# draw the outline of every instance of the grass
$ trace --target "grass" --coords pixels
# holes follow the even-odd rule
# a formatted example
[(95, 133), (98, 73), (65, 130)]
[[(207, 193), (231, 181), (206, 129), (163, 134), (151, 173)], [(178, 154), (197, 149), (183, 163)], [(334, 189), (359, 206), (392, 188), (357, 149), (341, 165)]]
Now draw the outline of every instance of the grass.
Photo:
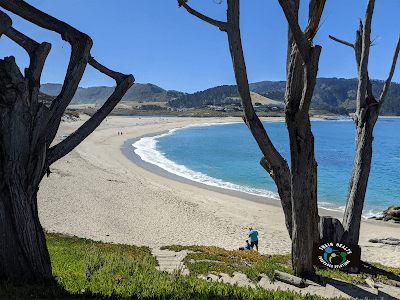
[[(228, 251), (222, 248), (201, 246), (184, 246), (174, 245), (161, 248), (174, 251), (189, 250), (194, 251), (194, 253), (189, 253), (184, 260), (185, 264), (191, 272), (196, 275), (201, 274), (207, 275), (211, 272), (232, 274), (233, 272), (238, 271), (245, 273), (251, 280), (256, 281), (260, 273), (264, 273), (272, 280), (274, 280), (274, 270), (276, 270), (294, 275), (291, 265), (291, 255), (273, 255), (259, 256), (257, 252), (253, 251)], [(351, 274), (337, 270), (326, 269), (320, 270), (316, 268), (316, 274), (325, 277), (340, 279), (353, 284), (367, 285), (364, 278), (370, 277), (379, 282), (400, 287), (400, 282), (397, 282), (383, 275), (376, 275), (365, 272), (360, 272), (360, 274)], [(395, 276), (400, 276), (400, 269), (396, 268), (386, 267), (376, 263), (370, 264)], [(210, 260), (213, 262), (208, 262), (203, 260)]]
[(71, 116), (78, 118), (79, 118), (79, 112), (70, 110), (66, 110), (64, 113)]
[[(194, 251), (185, 258), (185, 263), (192, 273), (188, 276), (182, 276), (178, 273), (170, 274), (156, 270), (157, 262), (151, 255), (149, 248), (117, 244), (110, 244), (54, 233), (45, 232), (53, 270), (53, 278), (34, 284), (19, 284), (8, 281), (0, 283), (0, 299), (110, 299), (324, 299), (318, 296), (302, 295), (286, 291), (271, 291), (258, 288), (254, 289), (235, 286), (217, 282), (208, 282), (197, 278), (197, 274), (208, 274), (213, 271), (226, 273), (231, 275), (234, 271), (240, 271), (248, 275), (251, 280), (256, 280), (259, 274), (263, 273), (273, 279), (273, 273), (275, 269), (286, 272), (292, 273), (289, 263), (290, 255), (259, 256), (255, 251), (229, 251), (216, 247), (194, 246), (188, 247), (176, 246), (164, 247), (176, 251), (186, 249)], [(362, 283), (363, 273), (359, 278), (337, 271), (324, 271), (323, 276), (340, 278), (352, 282)], [(385, 268), (395, 274), (400, 275), (400, 269)], [(383, 282), (386, 278), (377, 278)]]
[[(255, 281), (257, 280), (260, 273), (263, 273), (273, 280), (275, 270), (293, 274), (293, 271), (288, 264), (290, 260), (290, 255), (271, 255), (261, 256), (255, 251), (229, 251), (222, 248), (202, 246), (192, 246), (184, 247), (176, 245), (161, 248), (175, 251), (188, 250), (194, 251), (194, 253), (189, 253), (184, 260), (184, 263), (193, 275), (205, 274), (206, 275), (213, 271), (219, 273), (225, 273), (232, 276), (233, 272), (241, 272), (247, 275), (250, 280)], [(213, 262), (205, 261), (205, 260), (210, 260)]]

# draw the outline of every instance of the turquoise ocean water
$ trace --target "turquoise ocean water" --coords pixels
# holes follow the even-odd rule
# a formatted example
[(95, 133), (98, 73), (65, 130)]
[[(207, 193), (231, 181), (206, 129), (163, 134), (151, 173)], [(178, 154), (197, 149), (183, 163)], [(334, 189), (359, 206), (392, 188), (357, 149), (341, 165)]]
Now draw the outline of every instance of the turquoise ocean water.
[[(134, 143), (135, 151), (144, 161), (154, 164), (174, 174), (205, 184), (271, 197), (278, 199), (277, 188), (267, 172), (259, 164), (262, 154), (245, 124), (241, 123), (225, 123), (223, 124), (211, 124), (193, 125), (172, 130), (166, 133), (150, 137), (145, 137)], [(354, 156), (354, 147), (355, 129), (352, 119), (312, 121), (312, 129), (315, 139), (315, 153), (318, 164), (318, 192), (319, 206), (329, 209), (343, 211), (345, 205), (349, 179), (351, 174)], [(400, 119), (394, 118), (379, 118), (374, 130), (373, 159), (364, 207), (364, 217), (380, 215), (382, 211), (391, 205), (400, 205), (400, 138)], [(284, 122), (265, 122), (264, 125), (272, 141), (279, 152), (289, 161), (289, 149), (288, 134)]]

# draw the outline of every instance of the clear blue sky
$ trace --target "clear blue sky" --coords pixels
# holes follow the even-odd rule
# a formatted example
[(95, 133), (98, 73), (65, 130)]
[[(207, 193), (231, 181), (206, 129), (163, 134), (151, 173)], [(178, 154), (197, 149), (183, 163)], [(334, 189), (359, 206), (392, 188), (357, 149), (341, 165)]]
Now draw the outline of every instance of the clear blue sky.
[[(183, 8), (178, 8), (177, 0), (27, 0), (30, 4), (86, 33), (93, 39), (94, 43), (91, 53), (98, 61), (111, 69), (128, 74), (133, 74), (137, 83), (152, 83), (166, 89), (170, 89), (191, 93), (220, 85), (231, 85), (235, 82), (226, 34), (215, 27), (202, 21), (191, 15)], [(285, 79), (287, 24), (277, 0), (241, 0), (241, 34), (249, 81), (250, 83), (266, 80), (279, 81)], [(367, 0), (328, 0), (322, 18), (324, 22), (313, 42), (322, 46), (318, 77), (357, 78), (353, 49), (328, 39), (329, 34), (353, 43), (358, 26), (358, 17), (364, 18)], [(371, 48), (369, 74), (372, 79), (386, 79), (395, 46), (400, 30), (399, 16), (400, 8), (400, 0), (377, 0), (373, 17), (371, 38), (380, 37), (376, 45)], [(52, 49), (46, 62), (42, 77), (41, 83), (62, 83), (66, 72), (70, 50), (69, 44), (61, 40), (60, 35), (40, 28), (21, 19), (6, 11), (13, 18), (13, 27), (39, 42), (45, 41), (52, 44)], [(210, 0), (191, 0), (187, 3), (199, 11), (217, 20), (226, 21), (226, 0), (219, 5)], [(28, 67), (29, 57), (22, 48), (3, 36), (0, 40), (0, 57), (14, 55), (20, 68)], [(113, 86), (115, 82), (88, 65), (80, 86), (84, 87), (105, 85)], [(306, 25), (308, 9), (308, 1), (302, 0), (300, 16), (302, 29)], [(400, 83), (400, 62), (392, 81)]]

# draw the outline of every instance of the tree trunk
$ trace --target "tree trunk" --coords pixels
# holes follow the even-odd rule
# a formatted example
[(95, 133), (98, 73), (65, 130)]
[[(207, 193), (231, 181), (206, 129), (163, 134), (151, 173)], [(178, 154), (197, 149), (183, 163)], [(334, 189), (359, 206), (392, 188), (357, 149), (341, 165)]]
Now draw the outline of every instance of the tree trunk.
[(43, 176), (46, 151), (45, 140), (37, 141), (32, 150), (32, 125), (35, 115), (30, 114), (28, 80), (23, 77), (15, 63), (14, 58), (10, 57), (0, 61), (0, 151), (0, 235), (1, 239), (0, 248), (0, 278), (8, 278), (20, 281), (25, 280), (31, 281), (52, 276), (51, 265), (44, 234), (38, 218), (37, 197), (38, 184)]
[(312, 182), (314, 167), (314, 139), (308, 124), (299, 128), (299, 124), (288, 124), (291, 157), (292, 191), (292, 220), (293, 225), (292, 236), (292, 264), (296, 275), (305, 278), (307, 278), (315, 273), (312, 264), (312, 246), (315, 236), (314, 230), (317, 229), (313, 219), (313, 208), (312, 201), (313, 197)]
[(375, 0), (368, 0), (363, 24), (359, 18), (359, 29), (356, 34), (356, 39), (354, 44), (329, 36), (334, 40), (353, 48), (355, 52), (359, 83), (358, 82), (357, 97), (356, 101), (357, 107), (356, 112), (353, 117), (356, 129), (355, 150), (355, 156), (353, 168), (349, 184), (346, 207), (344, 212), (343, 225), (344, 232), (341, 242), (350, 245), (354, 245), (358, 244), (363, 206), (364, 202), (371, 165), (372, 155), (373, 129), (378, 119), (379, 111), (383, 104), (388, 91), (395, 67), (400, 48), (400, 34), (399, 36), (393, 56), (391, 65), (388, 77), (385, 82), (382, 93), (377, 102), (372, 92), (372, 85), (369, 79), (368, 70), (369, 51), (371, 44), (370, 38), (372, 17), (374, 9)]
[[(40, 280), (52, 276), (51, 264), (44, 234), (38, 218), (37, 201), (37, 194), (39, 183), (51, 164), (71, 151), (91, 133), (113, 109), (134, 82), (134, 77), (113, 71), (100, 64), (90, 56), (92, 41), (89, 37), (67, 24), (40, 11), (21, 0), (0, 1), (0, 6), (39, 26), (59, 33), (71, 46), (71, 54), (69, 64), (61, 92), (48, 108), (38, 101), (41, 73), (51, 45), (47, 43), (38, 43), (11, 27), (12, 23), (8, 15), (0, 11), (0, 38), (3, 33), (27, 51), (30, 58), (30, 65), (25, 71), (25, 78), (15, 63), (14, 57), (8, 57), (0, 61), (0, 240), (0, 279), (12, 279), (19, 282)], [(79, 82), (88, 63), (101, 72), (115, 80), (117, 85), (113, 93), (96, 113), (70, 136), (54, 146), (50, 147), (58, 129), (63, 113), (75, 94)]]
[[(228, 0), (227, 22), (216, 21), (194, 10), (187, 5), (185, 0), (178, 0), (179, 5), (184, 7), (188, 12), (226, 32), (228, 36), (229, 45), (237, 86), (242, 102), (245, 121), (263, 154), (260, 163), (274, 180), (277, 186), (285, 216), (286, 225), (292, 241), (293, 267), (296, 274), (301, 277), (313, 277), (314, 271), (312, 264), (312, 246), (313, 242), (319, 241), (318, 226), (317, 193), (317, 164), (314, 158), (314, 139), (311, 130), (308, 112), (317, 76), (319, 56), (321, 50), (321, 46), (312, 46), (312, 39), (317, 31), (325, 0), (311, 0), (309, 22), (304, 34), (298, 25), (297, 16), (299, 0), (293, 1), (279, 0), (289, 24), (289, 34), (287, 71), (288, 77), (285, 98), (285, 104), (286, 122), (288, 127), (291, 152), (291, 171), (286, 161), (277, 151), (270, 140), (252, 105), (249, 88), (240, 35), (239, 22), (239, 0)], [(292, 29), (295, 34), (291, 34)]]
[(317, 165), (314, 154), (314, 139), (308, 114), (308, 110), (315, 84), (318, 67), (318, 63), (321, 47), (317, 46), (311, 48), (309, 59), (305, 65), (293, 37), (291, 30), (289, 28), (287, 71), (287, 83), (285, 95), (285, 117), (289, 135), (291, 163), (291, 186), (292, 208), (292, 222), (293, 226), (292, 235), (292, 264), (295, 275), (304, 278), (312, 278), (315, 273), (312, 263), (312, 244), (319, 241), (318, 224), (317, 195)]
[(359, 240), (360, 226), (363, 207), (367, 186), (371, 166), (372, 154), (373, 130), (378, 118), (379, 111), (377, 103), (375, 105), (371, 105), (366, 109), (362, 109), (360, 113), (355, 115), (354, 118), (356, 129), (355, 156), (353, 168), (349, 184), (346, 207), (344, 214), (343, 223), (344, 233), (341, 242), (350, 245), (357, 245)]
[(244, 120), (249, 129), (263, 154), (260, 163), (276, 183), (285, 217), (285, 223), (290, 237), (292, 237), (292, 209), (290, 183), (290, 171), (287, 162), (279, 153), (271, 142), (265, 129), (255, 112), (251, 100), (246, 68), (243, 52), (240, 33), (239, 22), (239, 0), (229, 0), (227, 14), (227, 32), (229, 45), (235, 77), (239, 94), (241, 98), (244, 114)]

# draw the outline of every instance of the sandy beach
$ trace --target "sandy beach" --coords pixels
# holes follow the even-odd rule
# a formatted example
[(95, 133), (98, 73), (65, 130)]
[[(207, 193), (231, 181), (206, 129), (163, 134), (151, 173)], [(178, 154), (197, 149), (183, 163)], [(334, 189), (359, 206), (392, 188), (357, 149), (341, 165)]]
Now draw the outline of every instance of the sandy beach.
[[(131, 244), (141, 246), (157, 247), (176, 244), (187, 245), (212, 245), (232, 250), (244, 245), (249, 227), (256, 228), (259, 232), (259, 251), (264, 254), (281, 254), (290, 253), (291, 243), (284, 222), (284, 216), (278, 201), (273, 199), (261, 199), (233, 192), (224, 192), (219, 189), (210, 189), (198, 184), (176, 180), (167, 174), (162, 174), (156, 169), (136, 163), (123, 154), (121, 148), (127, 140), (137, 138), (142, 136), (192, 124), (223, 122), (241, 122), (240, 118), (146, 118), (108, 117), (94, 132), (73, 151), (50, 167), (51, 176), (42, 180), (38, 195), (38, 204), (40, 220), (43, 227), (50, 232), (58, 232), (107, 242)], [(400, 238), (400, 225), (368, 220), (364, 220), (361, 227), (360, 245), (362, 249), (362, 259), (369, 262), (378, 262), (386, 266), (400, 267), (400, 246), (396, 246), (367, 242), (372, 238)], [(77, 129), (83, 123), (84, 119), (74, 122), (62, 122), (56, 138), (56, 142)], [(340, 213), (320, 210), (320, 215), (334, 215), (340, 218)], [(133, 152), (133, 147), (129, 148), (125, 150)]]

